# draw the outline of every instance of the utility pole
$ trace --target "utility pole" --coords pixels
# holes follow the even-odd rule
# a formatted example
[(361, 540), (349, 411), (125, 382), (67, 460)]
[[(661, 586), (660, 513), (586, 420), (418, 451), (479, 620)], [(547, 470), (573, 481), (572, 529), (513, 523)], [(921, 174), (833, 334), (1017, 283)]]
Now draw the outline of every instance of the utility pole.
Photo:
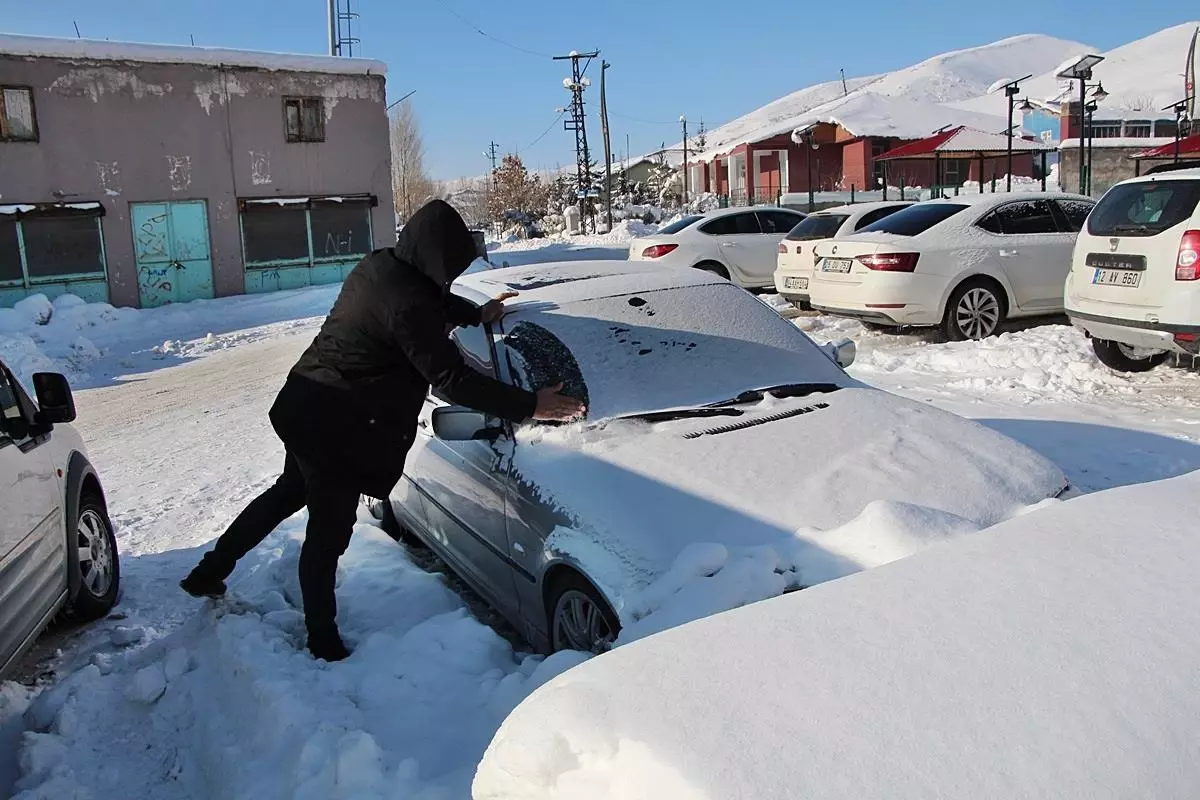
[(612, 161), (610, 133), (606, 99), (606, 73), (610, 66), (609, 62), (602, 60), (601, 93), (601, 120), (605, 154), (605, 188), (606, 222), (608, 231), (612, 232), (612, 178), (611, 165)]
[(848, 89), (846, 81), (843, 67), (840, 71), (841, 79), (843, 87), (843, 91), (844, 95), (848, 95)]
[(688, 201), (688, 147), (687, 124), (686, 116), (680, 115), (680, 121), (682, 126), (683, 148), (682, 183), (683, 181), (682, 200), (682, 206), (686, 208)]
[(491, 181), (494, 187), (497, 167), (497, 160), (498, 144), (491, 140), (488, 150), (484, 152), (485, 157), (489, 158), (491, 163)]
[(564, 130), (575, 132), (575, 139), (577, 159), (577, 195), (580, 201), (581, 226), (586, 227), (583, 215), (583, 200), (591, 195), (590, 159), (586, 131), (586, 116), (584, 108), (583, 92), (590, 84), (590, 80), (583, 74), (588, 64), (581, 65), (581, 60), (589, 62), (599, 55), (599, 51), (581, 54), (576, 50), (565, 56), (554, 56), (553, 61), (572, 61), (572, 76), (563, 80), (563, 86), (572, 93), (571, 118), (564, 121)]

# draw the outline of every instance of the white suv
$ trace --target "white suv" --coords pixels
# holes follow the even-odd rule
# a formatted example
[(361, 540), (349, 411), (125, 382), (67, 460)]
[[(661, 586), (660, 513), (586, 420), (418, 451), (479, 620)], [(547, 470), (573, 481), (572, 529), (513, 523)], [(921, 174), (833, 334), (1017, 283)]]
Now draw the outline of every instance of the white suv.
[(1200, 168), (1181, 168), (1177, 165), (1163, 165), (1144, 176), (1113, 185), (1090, 214), (1076, 244), (1065, 292), (1065, 308), (1072, 322), (1091, 338), (1098, 358), (1112, 369), (1129, 372), (1147, 371), (1163, 362), (1169, 353), (1197, 355), (1200, 344)]
[(32, 376), (38, 401), (34, 402), (6, 367), (0, 362), (0, 680), (60, 609), (78, 620), (96, 619), (107, 614), (117, 600), (119, 581), (118, 554), (101, 484), (86, 456), (80, 436), (67, 424), (75, 419), (75, 405), (65, 377), (47, 372)]

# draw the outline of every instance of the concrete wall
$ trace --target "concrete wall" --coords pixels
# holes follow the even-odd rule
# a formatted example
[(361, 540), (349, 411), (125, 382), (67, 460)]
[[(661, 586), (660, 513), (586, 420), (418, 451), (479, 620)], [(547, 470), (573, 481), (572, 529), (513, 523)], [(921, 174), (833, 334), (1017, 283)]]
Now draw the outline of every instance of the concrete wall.
[[(1093, 145), (1092, 162), (1091, 195), (1098, 198), (1113, 185), (1121, 181), (1135, 176), (1135, 161), (1128, 156), (1149, 148), (1148, 146), (1130, 147), (1097, 147)], [(1070, 192), (1079, 192), (1079, 156), (1080, 152), (1078, 147), (1062, 147), (1060, 151), (1059, 177), (1064, 190)], [(1143, 163), (1143, 170), (1162, 162), (1156, 161)]]
[[(371, 217), (376, 248), (395, 241), (388, 130), (383, 76), (319, 74), (177, 64), (85, 61), (0, 56), (0, 84), (33, 86), (40, 141), (35, 143), (0, 142), (0, 203), (100, 202), (107, 208), (103, 223), (111, 302), (117, 305), (138, 305), (129, 203), (200, 198), (207, 201), (216, 295), (240, 294), (245, 289), (237, 198), (372, 193), (380, 200)], [(282, 99), (284, 95), (325, 97), (325, 143), (286, 143)]]

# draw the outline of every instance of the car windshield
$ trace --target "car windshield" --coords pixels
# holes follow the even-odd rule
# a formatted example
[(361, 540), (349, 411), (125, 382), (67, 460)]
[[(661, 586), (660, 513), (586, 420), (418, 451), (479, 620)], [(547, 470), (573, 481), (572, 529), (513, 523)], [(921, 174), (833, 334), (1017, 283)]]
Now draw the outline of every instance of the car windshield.
[(793, 228), (785, 238), (792, 241), (806, 241), (833, 238), (843, 223), (848, 219), (850, 215), (817, 213), (808, 217)]
[(703, 218), (701, 215), (688, 215), (660, 229), (657, 233), (664, 235), (669, 235), (677, 233), (692, 225)]
[(863, 228), (860, 232), (879, 232), (905, 236), (916, 236), (966, 209), (965, 205), (950, 203), (935, 202), (933, 203), (920, 203), (903, 209)]
[(1200, 199), (1200, 180), (1164, 180), (1121, 184), (1115, 186), (1103, 197), (1087, 219), (1087, 232), (1094, 236), (1152, 236), (1172, 228), (1188, 219), (1194, 214)]
[(516, 311), (506, 318), (503, 344), (520, 385), (534, 390), (563, 381), (565, 392), (586, 400), (592, 420), (725, 403), (762, 388), (813, 384), (845, 386), (851, 381), (809, 338), (755, 297), (730, 284), (687, 287), (581, 301)]

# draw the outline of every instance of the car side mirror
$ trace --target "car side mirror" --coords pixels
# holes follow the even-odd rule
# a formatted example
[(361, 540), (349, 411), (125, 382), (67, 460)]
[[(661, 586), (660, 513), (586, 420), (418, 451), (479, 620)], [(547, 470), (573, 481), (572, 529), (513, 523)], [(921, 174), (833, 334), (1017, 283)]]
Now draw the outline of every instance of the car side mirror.
[(66, 377), (57, 373), (35, 373), (32, 378), (39, 410), (36, 415), (34, 422), (40, 425), (60, 424), (73, 422), (77, 415), (73, 395)]
[(432, 424), (434, 435), (441, 440), (451, 442), (484, 440), (482, 441), (494, 441), (504, 434), (504, 427), (495, 425), (489, 426), (487, 416), (482, 412), (460, 406), (442, 406), (434, 409), (432, 413)]
[(856, 345), (854, 341), (850, 339), (843, 339), (836, 342), (825, 344), (822, 349), (826, 352), (826, 355), (843, 369), (849, 368), (854, 362), (856, 358)]

